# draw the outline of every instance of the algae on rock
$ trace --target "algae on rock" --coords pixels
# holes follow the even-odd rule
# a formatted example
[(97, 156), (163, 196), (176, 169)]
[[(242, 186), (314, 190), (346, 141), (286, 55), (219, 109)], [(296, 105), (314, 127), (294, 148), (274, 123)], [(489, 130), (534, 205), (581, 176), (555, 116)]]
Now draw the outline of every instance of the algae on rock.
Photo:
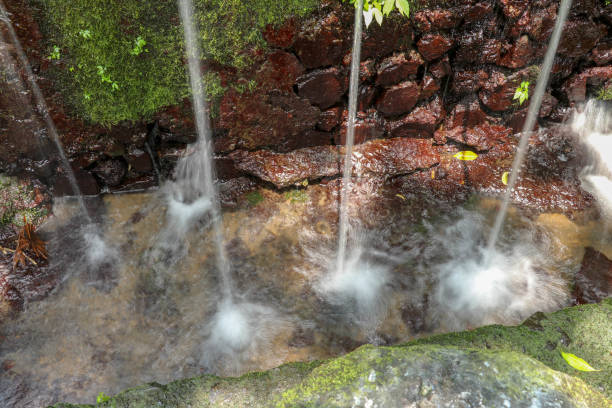
[[(108, 125), (127, 120), (137, 120), (149, 116), (163, 107), (176, 104), (189, 95), (186, 73), (184, 65), (183, 36), (175, 0), (31, 0), (40, 4), (43, 11), (40, 15), (49, 53), (59, 50), (51, 62), (70, 105), (84, 118), (93, 122)], [(265, 45), (260, 31), (267, 25), (278, 23), (293, 15), (301, 16), (311, 12), (317, 7), (319, 0), (279, 0), (272, 2), (264, 0), (195, 0), (196, 17), (200, 30), (200, 38), (205, 60), (219, 65), (242, 69), (249, 64), (249, 52)], [(210, 98), (218, 97), (223, 91), (218, 78), (209, 75), (207, 89)]]

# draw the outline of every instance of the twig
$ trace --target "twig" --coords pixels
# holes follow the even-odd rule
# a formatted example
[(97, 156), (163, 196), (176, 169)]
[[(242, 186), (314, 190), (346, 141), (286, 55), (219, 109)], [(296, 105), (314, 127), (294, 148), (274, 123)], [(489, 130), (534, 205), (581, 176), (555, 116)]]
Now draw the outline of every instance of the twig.
[[(37, 262), (22, 251), (22, 253), (26, 259), (30, 261), (34, 266), (38, 266)], [(17, 251), (12, 249), (0, 246), (0, 250), (5, 254), (8, 252), (14, 253)]]

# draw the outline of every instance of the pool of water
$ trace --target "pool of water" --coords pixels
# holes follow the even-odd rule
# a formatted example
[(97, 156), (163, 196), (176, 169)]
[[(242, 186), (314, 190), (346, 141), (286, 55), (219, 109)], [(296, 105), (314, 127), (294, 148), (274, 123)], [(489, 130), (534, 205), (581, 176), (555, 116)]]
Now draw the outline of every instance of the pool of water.
[[(178, 230), (169, 227), (168, 204), (161, 192), (104, 196), (96, 203), (96, 226), (84, 228), (75, 216), (77, 206), (69, 200), (57, 200), (52, 218), (40, 229), (49, 243), (50, 267), (59, 273), (60, 282), (46, 299), (27, 303), (22, 313), (0, 316), (0, 400), (2, 407), (38, 407), (60, 401), (91, 404), (99, 393), (113, 394), (131, 386), (153, 381), (162, 383), (203, 373), (235, 375), (274, 367), (286, 362), (322, 359), (343, 354), (364, 343), (394, 344), (428, 334), (470, 328), (490, 323), (517, 324), (536, 311), (552, 311), (573, 303), (571, 289), (586, 247), (593, 247), (612, 259), (612, 243), (601, 222), (589, 214), (574, 215), (573, 220), (562, 214), (526, 215), (512, 209), (498, 248), (490, 254), (483, 250), (498, 201), (477, 197), (458, 207), (432, 207), (415, 215), (415, 209), (405, 206), (383, 221), (354, 231), (345, 275), (335, 276), (336, 225), (328, 219), (312, 194), (303, 200), (266, 190), (263, 202), (223, 211), (223, 223), (237, 296), (229, 307), (222, 297), (214, 262), (215, 250), (207, 219), (193, 220)], [(228, 335), (241, 339), (230, 345), (221, 340)], [(222, 310), (226, 319), (219, 321), (215, 316)]]

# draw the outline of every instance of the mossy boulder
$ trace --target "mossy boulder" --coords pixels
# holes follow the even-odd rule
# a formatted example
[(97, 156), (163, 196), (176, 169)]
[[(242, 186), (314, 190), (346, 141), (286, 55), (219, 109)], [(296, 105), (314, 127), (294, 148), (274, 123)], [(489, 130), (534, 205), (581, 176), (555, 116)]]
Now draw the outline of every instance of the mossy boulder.
[[(118, 408), (163, 407), (369, 407), (438, 406), (479, 406), (496, 407), (513, 406), (570, 407), (612, 407), (612, 354), (612, 298), (598, 304), (573, 307), (549, 314), (536, 314), (519, 327), (489, 326), (470, 331), (434, 336), (394, 347), (364, 346), (345, 356), (325, 362), (299, 363), (289, 364), (265, 372), (248, 374), (238, 378), (221, 378), (214, 376), (203, 376), (174, 382), (168, 385), (150, 384), (126, 391), (97, 406)], [(583, 358), (601, 371), (595, 372), (581, 372), (572, 368), (562, 359), (559, 350), (568, 351)], [(57, 404), (54, 408), (74, 408), (78, 405)]]
[[(151, 115), (162, 107), (176, 104), (189, 95), (188, 84), (184, 63), (184, 40), (176, 0), (30, 0), (41, 9), (40, 22), (46, 39), (47, 55), (66, 101), (79, 115), (92, 122), (108, 125), (127, 120), (138, 120)], [(266, 25), (279, 23), (291, 16), (302, 16), (311, 12), (318, 6), (320, 0), (279, 0), (272, 2), (264, 0), (194, 0), (196, 22), (200, 29), (200, 40), (205, 60), (215, 66), (241, 70), (247, 67), (256, 49), (266, 47), (261, 32)], [(205, 78), (209, 98), (215, 98), (224, 92), (219, 76), (211, 72)]]

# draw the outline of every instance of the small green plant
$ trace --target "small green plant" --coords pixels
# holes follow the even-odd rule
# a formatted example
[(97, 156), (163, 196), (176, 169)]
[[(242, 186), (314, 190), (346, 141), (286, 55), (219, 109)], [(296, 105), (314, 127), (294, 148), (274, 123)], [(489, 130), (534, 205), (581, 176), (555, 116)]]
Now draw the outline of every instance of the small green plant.
[(52, 51), (48, 58), (48, 59), (53, 60), (59, 60), (61, 56), (60, 48), (57, 46), (53, 46)]
[[(410, 9), (410, 4), (408, 0), (363, 0), (364, 20), (367, 28), (371, 23), (374, 18), (380, 26), (382, 25), (383, 19), (391, 13), (396, 8), (400, 14), (406, 17), (409, 17)], [(357, 6), (357, 0), (350, 0), (350, 3)]]
[(518, 100), (519, 105), (521, 105), (526, 101), (528, 100), (529, 96), (529, 88), (530, 82), (528, 81), (523, 81), (516, 89), (513, 99), (514, 100)]
[(612, 86), (604, 86), (599, 89), (599, 90), (596, 96), (596, 98), (600, 100), (607, 101), (612, 100)]
[(260, 191), (253, 191), (247, 194), (246, 195), (246, 199), (249, 205), (252, 207), (256, 206), (264, 200), (264, 198)]
[(92, 38), (92, 34), (91, 34), (90, 30), (79, 30), (79, 35), (83, 38), (88, 40)]
[(119, 89), (119, 85), (114, 81), (111, 79), (110, 74), (108, 74), (105, 67), (99, 65), (95, 68), (97, 68), (97, 72), (101, 82), (110, 84), (113, 91), (115, 91)]
[(138, 56), (144, 52), (148, 52), (149, 51), (144, 48), (147, 43), (142, 37), (143, 36), (138, 36), (134, 41), (134, 46), (130, 52), (131, 55)]
[(100, 392), (97, 397), (96, 399), (96, 403), (99, 404), (106, 402), (110, 400), (110, 396), (106, 395), (104, 392)]

